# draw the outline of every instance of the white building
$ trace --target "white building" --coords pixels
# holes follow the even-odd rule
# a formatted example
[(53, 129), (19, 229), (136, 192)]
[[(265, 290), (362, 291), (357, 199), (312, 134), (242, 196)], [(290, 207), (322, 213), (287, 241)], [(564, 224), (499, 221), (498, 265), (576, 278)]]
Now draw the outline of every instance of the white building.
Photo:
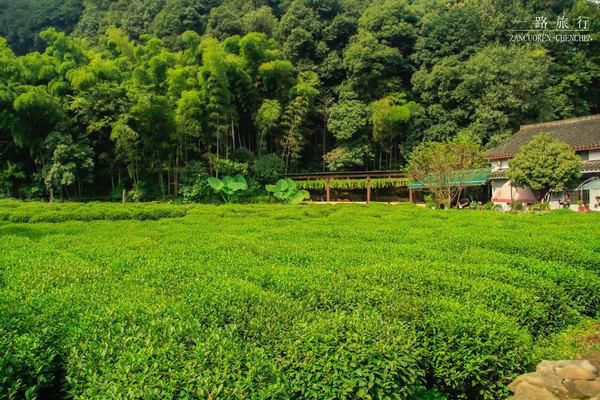
[(529, 142), (533, 136), (539, 133), (548, 133), (553, 137), (570, 145), (581, 158), (581, 165), (582, 177), (567, 188), (562, 192), (553, 192), (550, 196), (550, 208), (561, 208), (566, 193), (571, 201), (570, 209), (577, 210), (579, 201), (587, 203), (592, 211), (600, 211), (600, 201), (595, 198), (600, 195), (600, 115), (594, 115), (553, 122), (525, 125), (514, 135), (508, 141), (489, 152), (486, 158), (490, 162), (492, 169), (490, 177), (492, 192), (492, 202), (508, 207), (514, 201), (520, 201), (526, 204), (530, 204), (536, 201), (533, 191), (528, 188), (514, 188), (505, 175), (511, 158), (517, 153), (521, 146)]

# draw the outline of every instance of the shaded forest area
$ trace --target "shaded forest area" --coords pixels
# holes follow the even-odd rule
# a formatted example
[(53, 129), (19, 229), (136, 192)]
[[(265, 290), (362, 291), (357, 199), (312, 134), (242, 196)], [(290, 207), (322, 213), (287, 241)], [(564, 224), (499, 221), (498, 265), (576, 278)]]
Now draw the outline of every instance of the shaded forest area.
[[(442, 141), (464, 133), (486, 148), (501, 142), (522, 124), (599, 113), (600, 67), (598, 45), (600, 6), (586, 0), (412, 0), (67, 0), (0, 0), (0, 68), (0, 195), (25, 198), (47, 197), (50, 192), (69, 198), (118, 197), (123, 188), (134, 191), (140, 200), (174, 196), (209, 175), (242, 174), (264, 184), (286, 172), (401, 169), (414, 146), (424, 141)], [(594, 40), (580, 43), (510, 43), (510, 35), (518, 22), (546, 18), (550, 29), (562, 15), (575, 30), (578, 19), (588, 21), (587, 31)]]

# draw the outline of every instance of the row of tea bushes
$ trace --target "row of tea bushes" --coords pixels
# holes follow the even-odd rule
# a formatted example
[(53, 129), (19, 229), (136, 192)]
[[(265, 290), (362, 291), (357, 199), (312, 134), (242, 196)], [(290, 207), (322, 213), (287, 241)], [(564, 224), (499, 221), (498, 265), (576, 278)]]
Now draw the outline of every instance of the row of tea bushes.
[(43, 222), (56, 223), (70, 221), (82, 221), (105, 220), (115, 221), (122, 220), (158, 220), (164, 218), (180, 218), (186, 215), (187, 207), (178, 205), (143, 203), (120, 204), (112, 203), (59, 203), (49, 204), (38, 202), (19, 202), (7, 200), (0, 200), (0, 220), (15, 223), (39, 223)]
[[(586, 317), (599, 317), (600, 291), (598, 236), (593, 234), (600, 221), (597, 216), (572, 214), (571, 220), (552, 213), (537, 217), (481, 212), (436, 211), (380, 205), (350, 206), (199, 206), (190, 208), (186, 217), (150, 223), (136, 220), (82, 224), (0, 224), (0, 328), (6, 356), (0, 354), (1, 398), (41, 397), (51, 388), (60, 387), (65, 398), (125, 398), (373, 399), (377, 398), (422, 399), (413, 393), (424, 387), (434, 387), (457, 399), (496, 399), (505, 397), (507, 383), (536, 364), (540, 346), (546, 346), (552, 335), (560, 334)], [(536, 248), (542, 243), (555, 250), (556, 254)], [(504, 238), (510, 235), (519, 243), (511, 244)], [(563, 253), (574, 254), (572, 263)]]

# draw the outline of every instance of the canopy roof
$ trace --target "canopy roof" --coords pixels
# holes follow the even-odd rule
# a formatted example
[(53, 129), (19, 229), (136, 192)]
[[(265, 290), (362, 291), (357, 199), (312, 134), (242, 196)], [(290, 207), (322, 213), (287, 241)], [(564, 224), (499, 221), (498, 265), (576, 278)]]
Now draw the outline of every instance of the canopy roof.
[(595, 190), (600, 189), (600, 178), (596, 177), (594, 178), (588, 179), (588, 180), (584, 182), (576, 189), (577, 191), (586, 190)]
[(491, 173), (490, 168), (484, 168), (480, 169), (474, 169), (455, 172), (446, 182), (439, 182), (433, 177), (424, 181), (416, 181), (409, 184), (408, 187), (412, 189), (419, 189), (431, 187), (434, 187), (441, 184), (443, 185), (456, 186), (478, 186), (486, 184)]

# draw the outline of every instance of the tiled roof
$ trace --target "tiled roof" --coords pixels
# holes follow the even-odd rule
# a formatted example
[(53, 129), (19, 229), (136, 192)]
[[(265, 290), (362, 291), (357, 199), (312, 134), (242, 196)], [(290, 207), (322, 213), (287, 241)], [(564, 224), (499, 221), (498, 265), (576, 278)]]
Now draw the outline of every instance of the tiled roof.
[(489, 178), (490, 180), (501, 179), (507, 179), (506, 173), (507, 169), (500, 169), (495, 171), (494, 171), (490, 174)]
[(592, 160), (588, 161), (584, 161), (582, 164), (581, 171), (585, 173), (586, 172), (600, 172), (600, 160)]
[(553, 137), (562, 141), (568, 144), (576, 151), (580, 151), (594, 149), (600, 149), (600, 114), (551, 122), (527, 125), (523, 125), (519, 131), (503, 144), (491, 150), (485, 158), (492, 159), (510, 158), (518, 151), (520, 147), (530, 141), (533, 136), (539, 133), (548, 133)]
[[(589, 161), (582, 161), (581, 166), (581, 173), (600, 173), (600, 160), (591, 160)], [(499, 169), (494, 171), (489, 175), (488, 180), (499, 180), (508, 179), (506, 173), (507, 169)]]

